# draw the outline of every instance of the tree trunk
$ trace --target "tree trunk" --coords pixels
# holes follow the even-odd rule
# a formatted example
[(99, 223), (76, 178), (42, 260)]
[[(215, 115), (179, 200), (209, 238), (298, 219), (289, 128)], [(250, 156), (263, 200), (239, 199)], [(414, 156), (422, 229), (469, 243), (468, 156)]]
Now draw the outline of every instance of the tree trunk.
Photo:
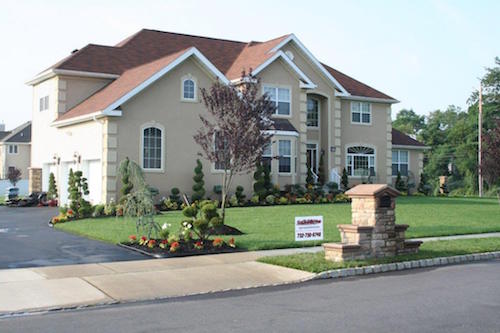
[(222, 194), (221, 203), (221, 208), (222, 212), (221, 214), (222, 224), (226, 223), (225, 222), (225, 205), (227, 193), (226, 192), (226, 170), (224, 170), (223, 178), (222, 191), (221, 196)]

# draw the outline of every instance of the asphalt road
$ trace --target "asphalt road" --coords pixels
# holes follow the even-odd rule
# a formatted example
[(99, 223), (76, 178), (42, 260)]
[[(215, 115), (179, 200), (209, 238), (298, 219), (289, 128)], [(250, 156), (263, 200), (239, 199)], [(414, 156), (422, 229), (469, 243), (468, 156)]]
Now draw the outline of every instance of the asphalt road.
[(145, 259), (149, 258), (142, 255), (119, 247), (115, 245), (100, 242), (73, 235), (47, 227), (50, 218), (58, 213), (56, 208), (13, 208), (0, 206), (0, 269), (69, 264), (90, 263), (112, 261)]
[(297, 285), (216, 294), (165, 301), (117, 305), (97, 308), (50, 313), (20, 317), (0, 319), (0, 329), (1, 333), (14, 332), (173, 332), (382, 332), (500, 332), (500, 260), (480, 263), (405, 271), (337, 281), (332, 280), (311, 282)]

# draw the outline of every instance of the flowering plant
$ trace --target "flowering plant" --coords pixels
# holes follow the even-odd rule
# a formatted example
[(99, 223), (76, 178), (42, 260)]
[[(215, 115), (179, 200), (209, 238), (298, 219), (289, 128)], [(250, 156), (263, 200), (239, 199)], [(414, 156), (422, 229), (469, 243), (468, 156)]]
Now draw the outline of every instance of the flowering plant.
[(146, 245), (147, 241), (148, 241), (146, 237), (144, 236), (143, 236), (140, 238), (139, 245)]
[(134, 243), (138, 240), (137, 239), (136, 235), (131, 235), (130, 234), (129, 239), (132, 243)]
[(202, 250), (203, 248), (203, 242), (201, 241), (197, 241), (196, 243), (195, 241), (194, 248), (198, 250)]
[(168, 240), (164, 239), (160, 242), (159, 246), (160, 248), (165, 249), (168, 245)]
[(156, 241), (154, 239), (150, 239), (152, 240), (149, 240), (147, 244), (148, 248), (152, 248), (156, 245)]
[(221, 238), (215, 238), (212, 244), (215, 248), (219, 248), (223, 246), (224, 244), (224, 240)]
[(170, 245), (170, 252), (175, 252), (179, 249), (180, 245), (179, 242), (176, 241), (174, 242)]
[(75, 217), (73, 216), (75, 215), (73, 210), (72, 209), (68, 209), (66, 213), (66, 216), (69, 218)]
[(235, 248), (236, 247), (234, 238), (231, 238), (228, 243), (228, 244), (231, 248)]

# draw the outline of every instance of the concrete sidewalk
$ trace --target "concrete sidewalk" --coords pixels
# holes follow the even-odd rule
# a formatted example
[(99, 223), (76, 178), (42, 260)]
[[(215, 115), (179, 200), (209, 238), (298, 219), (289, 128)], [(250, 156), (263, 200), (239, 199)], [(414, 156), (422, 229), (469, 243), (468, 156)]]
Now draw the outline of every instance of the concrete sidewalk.
[(255, 262), (264, 253), (254, 252), (237, 253), (150, 260), (59, 266), (19, 269), (0, 270), (0, 313), (8, 313), (93, 305), (126, 301), (148, 300), (221, 291), (232, 289), (240, 289), (298, 282), (312, 278), (315, 274), (292, 269)]

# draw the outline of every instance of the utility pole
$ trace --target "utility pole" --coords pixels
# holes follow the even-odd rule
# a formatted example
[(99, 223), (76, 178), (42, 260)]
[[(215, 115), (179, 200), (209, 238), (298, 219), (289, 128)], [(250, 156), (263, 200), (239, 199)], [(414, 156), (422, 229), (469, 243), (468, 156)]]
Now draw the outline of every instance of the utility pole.
[(479, 103), (478, 108), (479, 106), (478, 119), (478, 168), (478, 179), (479, 197), (482, 197), (483, 191), (483, 180), (481, 167), (482, 165), (482, 83), (480, 83), (479, 96)]

